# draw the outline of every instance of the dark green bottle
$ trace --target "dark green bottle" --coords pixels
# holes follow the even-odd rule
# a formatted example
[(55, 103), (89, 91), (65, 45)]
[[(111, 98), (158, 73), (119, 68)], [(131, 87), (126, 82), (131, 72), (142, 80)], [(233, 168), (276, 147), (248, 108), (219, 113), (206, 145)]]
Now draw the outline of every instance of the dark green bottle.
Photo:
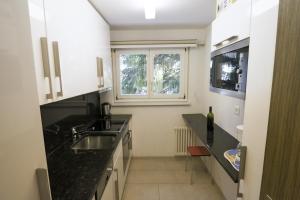
[(209, 109), (209, 113), (207, 115), (207, 129), (208, 131), (212, 131), (214, 128), (214, 115), (212, 111), (212, 106), (210, 106)]

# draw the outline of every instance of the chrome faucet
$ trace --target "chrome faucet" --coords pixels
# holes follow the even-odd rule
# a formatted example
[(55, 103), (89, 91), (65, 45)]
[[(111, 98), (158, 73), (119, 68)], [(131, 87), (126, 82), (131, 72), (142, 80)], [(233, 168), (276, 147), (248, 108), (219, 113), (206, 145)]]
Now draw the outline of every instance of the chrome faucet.
[(76, 126), (75, 126), (71, 128), (73, 141), (75, 141), (81, 137), (84, 132), (86, 132), (87, 128), (87, 126), (83, 124), (81, 124)]
[(78, 136), (78, 133), (75, 127), (72, 127), (72, 136), (73, 140), (77, 140)]

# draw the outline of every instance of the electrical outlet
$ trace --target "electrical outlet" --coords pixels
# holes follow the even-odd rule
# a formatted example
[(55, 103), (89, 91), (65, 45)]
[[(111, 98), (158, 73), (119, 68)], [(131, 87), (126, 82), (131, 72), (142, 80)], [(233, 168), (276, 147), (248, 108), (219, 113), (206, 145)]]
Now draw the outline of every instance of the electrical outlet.
[(240, 115), (240, 106), (239, 105), (235, 105), (234, 108), (234, 114), (236, 115)]

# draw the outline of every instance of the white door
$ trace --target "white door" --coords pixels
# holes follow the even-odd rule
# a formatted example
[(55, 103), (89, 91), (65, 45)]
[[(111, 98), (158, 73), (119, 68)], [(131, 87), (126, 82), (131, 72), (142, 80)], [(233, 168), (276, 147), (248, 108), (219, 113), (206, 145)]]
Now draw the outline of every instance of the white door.
[(39, 109), (39, 100), (37, 91), (36, 76), (34, 66), (34, 61), (33, 48), (31, 38), (30, 21), (28, 7), (28, 1), (12, 0), (5, 0), (0, 2), (0, 20), (1, 24), (0, 33), (0, 89), (1, 93), (0, 108), (1, 133), (0, 142), (0, 200), (40, 200), (37, 181), (35, 173), (37, 168), (47, 168), (43, 137), (41, 121)]

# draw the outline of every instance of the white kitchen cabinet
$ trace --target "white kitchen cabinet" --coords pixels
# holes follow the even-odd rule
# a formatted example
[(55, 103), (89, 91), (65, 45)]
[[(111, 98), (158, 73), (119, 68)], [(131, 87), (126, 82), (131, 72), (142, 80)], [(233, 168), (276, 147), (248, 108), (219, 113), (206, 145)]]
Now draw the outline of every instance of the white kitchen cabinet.
[(115, 178), (114, 182), (115, 200), (121, 200), (123, 192), (125, 180), (124, 180), (123, 161), (123, 155), (122, 144), (122, 140), (120, 140), (120, 141), (113, 157), (113, 169)]
[[(54, 99), (53, 92), (53, 84), (54, 73), (53, 69), (49, 66), (49, 57), (47, 57), (48, 53), (47, 54), (48, 49), (46, 45), (45, 48), (41, 49), (41, 38), (44, 38), (44, 44), (48, 45), (47, 44), (46, 37), (47, 37), (46, 30), (46, 26), (44, 14), (44, 4), (43, 0), (28, 0), (29, 13), (30, 17), (30, 23), (32, 43), (34, 60), (35, 72), (36, 74), (37, 88), (39, 96), (39, 104), (51, 103)], [(44, 59), (41, 51), (44, 51), (46, 57)]]
[[(95, 32), (95, 37), (96, 37), (101, 41), (99, 41), (95, 44), (100, 44), (95, 46), (100, 47), (100, 52), (98, 56), (102, 58), (103, 62), (103, 71), (104, 85), (99, 89), (101, 90), (105, 89), (112, 88), (112, 81), (113, 83), (112, 76), (112, 60), (111, 56), (110, 39), (110, 29), (108, 24), (101, 18), (101, 19), (99, 22), (100, 28), (98, 28), (98, 31), (100, 32)], [(101, 37), (98, 36), (100, 35)]]
[[(99, 57), (103, 59), (103, 66), (108, 65), (107, 57), (110, 51), (109, 46), (109, 27), (88, 1), (76, 0), (45, 0), (45, 9), (47, 29), (47, 34), (49, 41), (57, 41), (59, 46), (62, 86), (63, 96), (59, 99), (67, 98), (86, 93), (96, 91), (98, 88), (99, 77), (97, 77), (97, 62), (96, 58)], [(56, 91), (60, 91), (59, 81), (56, 80)], [(50, 51), (50, 58), (53, 51)], [(56, 77), (57, 80), (60, 77)]]
[(107, 183), (104, 191), (102, 195), (101, 200), (115, 200), (114, 197), (114, 191), (113, 191), (114, 189), (113, 184), (114, 178), (113, 174), (112, 174), (109, 179)]
[[(109, 26), (97, 12), (88, 1), (76, 0), (29, 0), (31, 23), (32, 39), (35, 55), (35, 63), (40, 103), (43, 104), (107, 88), (112, 86), (112, 81), (110, 47), (110, 41)], [(99, 67), (96, 62), (98, 57), (102, 59), (103, 65), (103, 71), (100, 75), (104, 77), (104, 84), (100, 84)], [(46, 46), (41, 49), (41, 37), (47, 38)], [(44, 57), (41, 55), (44, 51)]]
[[(218, 14), (216, 19), (212, 22), (212, 51), (219, 48), (215, 46), (229, 39), (229, 42), (235, 42), (249, 37), (250, 33), (251, 10), (251, 0), (239, 0), (227, 8), (223, 10)], [(218, 45), (221, 46), (223, 45)]]

